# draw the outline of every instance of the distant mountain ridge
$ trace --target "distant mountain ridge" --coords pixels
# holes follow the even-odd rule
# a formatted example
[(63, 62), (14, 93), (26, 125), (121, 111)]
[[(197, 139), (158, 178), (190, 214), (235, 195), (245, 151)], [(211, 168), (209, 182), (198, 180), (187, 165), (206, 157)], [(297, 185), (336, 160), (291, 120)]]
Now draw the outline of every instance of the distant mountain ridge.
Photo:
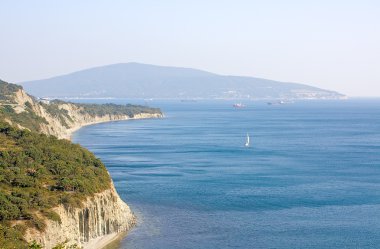
[(97, 98), (104, 97), (127, 98), (155, 98), (178, 99), (340, 99), (346, 97), (338, 92), (321, 89), (303, 84), (282, 82), (252, 77), (230, 76), (224, 76), (196, 69), (175, 67), (158, 66), (145, 64), (133, 63), (121, 63), (106, 66), (96, 67), (68, 74), (47, 79), (31, 81), (20, 83), (29, 92), (34, 95), (41, 97), (82, 97)]

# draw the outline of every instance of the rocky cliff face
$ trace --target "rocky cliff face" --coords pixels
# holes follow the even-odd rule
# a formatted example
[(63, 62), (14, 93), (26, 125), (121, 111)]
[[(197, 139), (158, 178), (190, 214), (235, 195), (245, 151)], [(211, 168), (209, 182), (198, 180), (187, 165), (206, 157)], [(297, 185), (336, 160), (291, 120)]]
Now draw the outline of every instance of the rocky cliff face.
[(48, 249), (53, 247), (60, 243), (67, 242), (67, 246), (75, 244), (84, 248), (97, 248), (96, 243), (99, 238), (106, 235), (115, 235), (118, 233), (128, 231), (135, 223), (135, 218), (129, 207), (121, 200), (113, 186), (110, 189), (99, 193), (83, 202), (81, 208), (67, 208), (62, 205), (54, 208), (54, 211), (61, 217), (61, 222), (47, 220), (45, 232), (40, 232), (34, 229), (29, 229), (25, 236), (26, 240), (30, 241), (34, 240)]
[[(69, 139), (73, 131), (78, 129), (83, 126), (96, 123), (109, 121), (146, 118), (157, 118), (162, 117), (161, 112), (157, 109), (143, 107), (129, 106), (112, 106), (113, 110), (113, 114), (109, 114), (103, 109), (87, 109), (82, 105), (57, 101), (54, 104), (39, 100), (29, 95), (20, 87), (16, 85), (4, 82), (0, 82), (0, 90), (3, 89), (0, 93), (0, 118), (18, 127), (40, 132), (60, 138), (64, 138)], [(60, 243), (67, 242), (67, 246), (75, 244), (84, 248), (101, 248), (100, 239), (105, 237), (115, 235), (121, 232), (128, 231), (135, 223), (135, 218), (128, 205), (121, 200), (111, 182), (111, 188), (89, 197), (82, 203), (81, 208), (66, 207), (62, 205), (58, 206), (52, 209), (60, 216), (60, 222), (47, 219), (44, 219), (46, 223), (46, 228), (43, 232), (29, 227), (25, 234), (25, 239), (29, 242), (35, 241), (41, 244), (43, 248), (50, 249)]]
[(71, 103), (61, 102), (54, 104), (54, 108), (58, 108), (61, 113), (51, 114), (48, 110), (50, 104), (44, 104), (41, 102), (36, 100), (30, 96), (23, 90), (19, 89), (14, 95), (14, 101), (13, 108), (16, 113), (21, 113), (26, 111), (26, 106), (32, 109), (34, 114), (48, 121), (44, 123), (40, 123), (40, 132), (60, 138), (70, 139), (71, 134), (76, 130), (83, 126), (103, 122), (132, 119), (155, 118), (162, 117), (162, 113), (158, 111), (153, 113), (147, 112), (136, 113), (132, 115), (122, 114), (114, 114), (94, 115), (86, 112), (82, 106)]

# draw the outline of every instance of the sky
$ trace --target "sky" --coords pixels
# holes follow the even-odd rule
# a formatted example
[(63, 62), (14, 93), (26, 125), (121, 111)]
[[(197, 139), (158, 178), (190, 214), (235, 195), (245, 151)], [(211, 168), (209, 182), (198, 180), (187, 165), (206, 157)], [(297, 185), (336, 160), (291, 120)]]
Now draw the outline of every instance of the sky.
[(294, 0), (190, 0), (39, 0), (0, 0), (1, 19), (0, 26), (0, 78), (6, 81), (15, 83), (52, 77), (96, 66), (126, 62), (136, 62), (159, 65), (196, 68), (225, 75), (251, 76), (289, 82), (303, 83), (331, 90), (335, 90), (350, 96), (380, 96), (380, 0), (320, 0), (316, 1)]

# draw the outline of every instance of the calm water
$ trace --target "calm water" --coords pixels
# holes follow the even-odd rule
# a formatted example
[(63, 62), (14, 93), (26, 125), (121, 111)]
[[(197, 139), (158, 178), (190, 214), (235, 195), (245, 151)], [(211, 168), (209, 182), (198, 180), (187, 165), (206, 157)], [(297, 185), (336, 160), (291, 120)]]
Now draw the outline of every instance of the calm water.
[[(138, 226), (122, 242), (121, 247), (130, 249), (243, 248), (380, 248), (380, 100), (352, 100), (348, 101), (306, 102), (277, 106), (268, 106), (263, 103), (249, 102), (246, 109), (234, 110), (229, 102), (198, 102), (194, 103), (166, 102), (150, 103), (163, 109), (166, 119), (113, 122), (86, 127), (76, 133), (74, 140), (92, 151), (101, 158), (109, 170), (120, 195), (131, 207), (138, 217)], [(252, 145), (249, 149), (244, 147), (246, 132), (251, 135)]]

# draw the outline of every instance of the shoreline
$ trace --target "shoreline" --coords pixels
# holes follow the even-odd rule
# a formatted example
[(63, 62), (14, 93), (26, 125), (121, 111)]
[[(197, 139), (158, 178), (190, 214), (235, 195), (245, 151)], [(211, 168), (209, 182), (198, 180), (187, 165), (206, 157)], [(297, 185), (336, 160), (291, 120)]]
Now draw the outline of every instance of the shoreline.
[[(84, 249), (112, 249), (117, 247), (116, 243), (127, 236), (129, 229), (128, 231), (124, 231), (117, 233), (113, 233), (101, 236), (93, 239), (89, 241), (84, 245)], [(72, 141), (73, 136), (75, 132), (86, 126), (88, 126), (103, 123), (121, 121), (134, 120), (145, 119), (162, 118), (165, 116), (162, 114), (156, 113), (154, 114), (150, 114), (140, 115), (142, 114), (135, 115), (138, 117), (127, 118), (123, 119), (107, 120), (96, 121), (83, 124), (77, 126), (72, 128), (68, 129), (68, 140)], [(115, 243), (115, 247), (112, 246), (113, 243)]]
[(144, 115), (140, 114), (136, 114), (141, 116), (129, 118), (131, 117), (119, 119), (106, 120), (94, 121), (86, 123), (67, 129), (68, 136), (65, 138), (71, 141), (72, 141), (73, 134), (82, 128), (88, 126), (103, 123), (111, 122), (124, 121), (131, 120), (150, 119), (162, 118), (165, 116), (162, 114), (157, 113), (153, 114), (146, 114)]
[(113, 233), (106, 235), (90, 240), (84, 248), (87, 249), (107, 249), (116, 248), (116, 244), (114, 248), (111, 244), (116, 243), (126, 236), (127, 236), (128, 230), (127, 232)]

